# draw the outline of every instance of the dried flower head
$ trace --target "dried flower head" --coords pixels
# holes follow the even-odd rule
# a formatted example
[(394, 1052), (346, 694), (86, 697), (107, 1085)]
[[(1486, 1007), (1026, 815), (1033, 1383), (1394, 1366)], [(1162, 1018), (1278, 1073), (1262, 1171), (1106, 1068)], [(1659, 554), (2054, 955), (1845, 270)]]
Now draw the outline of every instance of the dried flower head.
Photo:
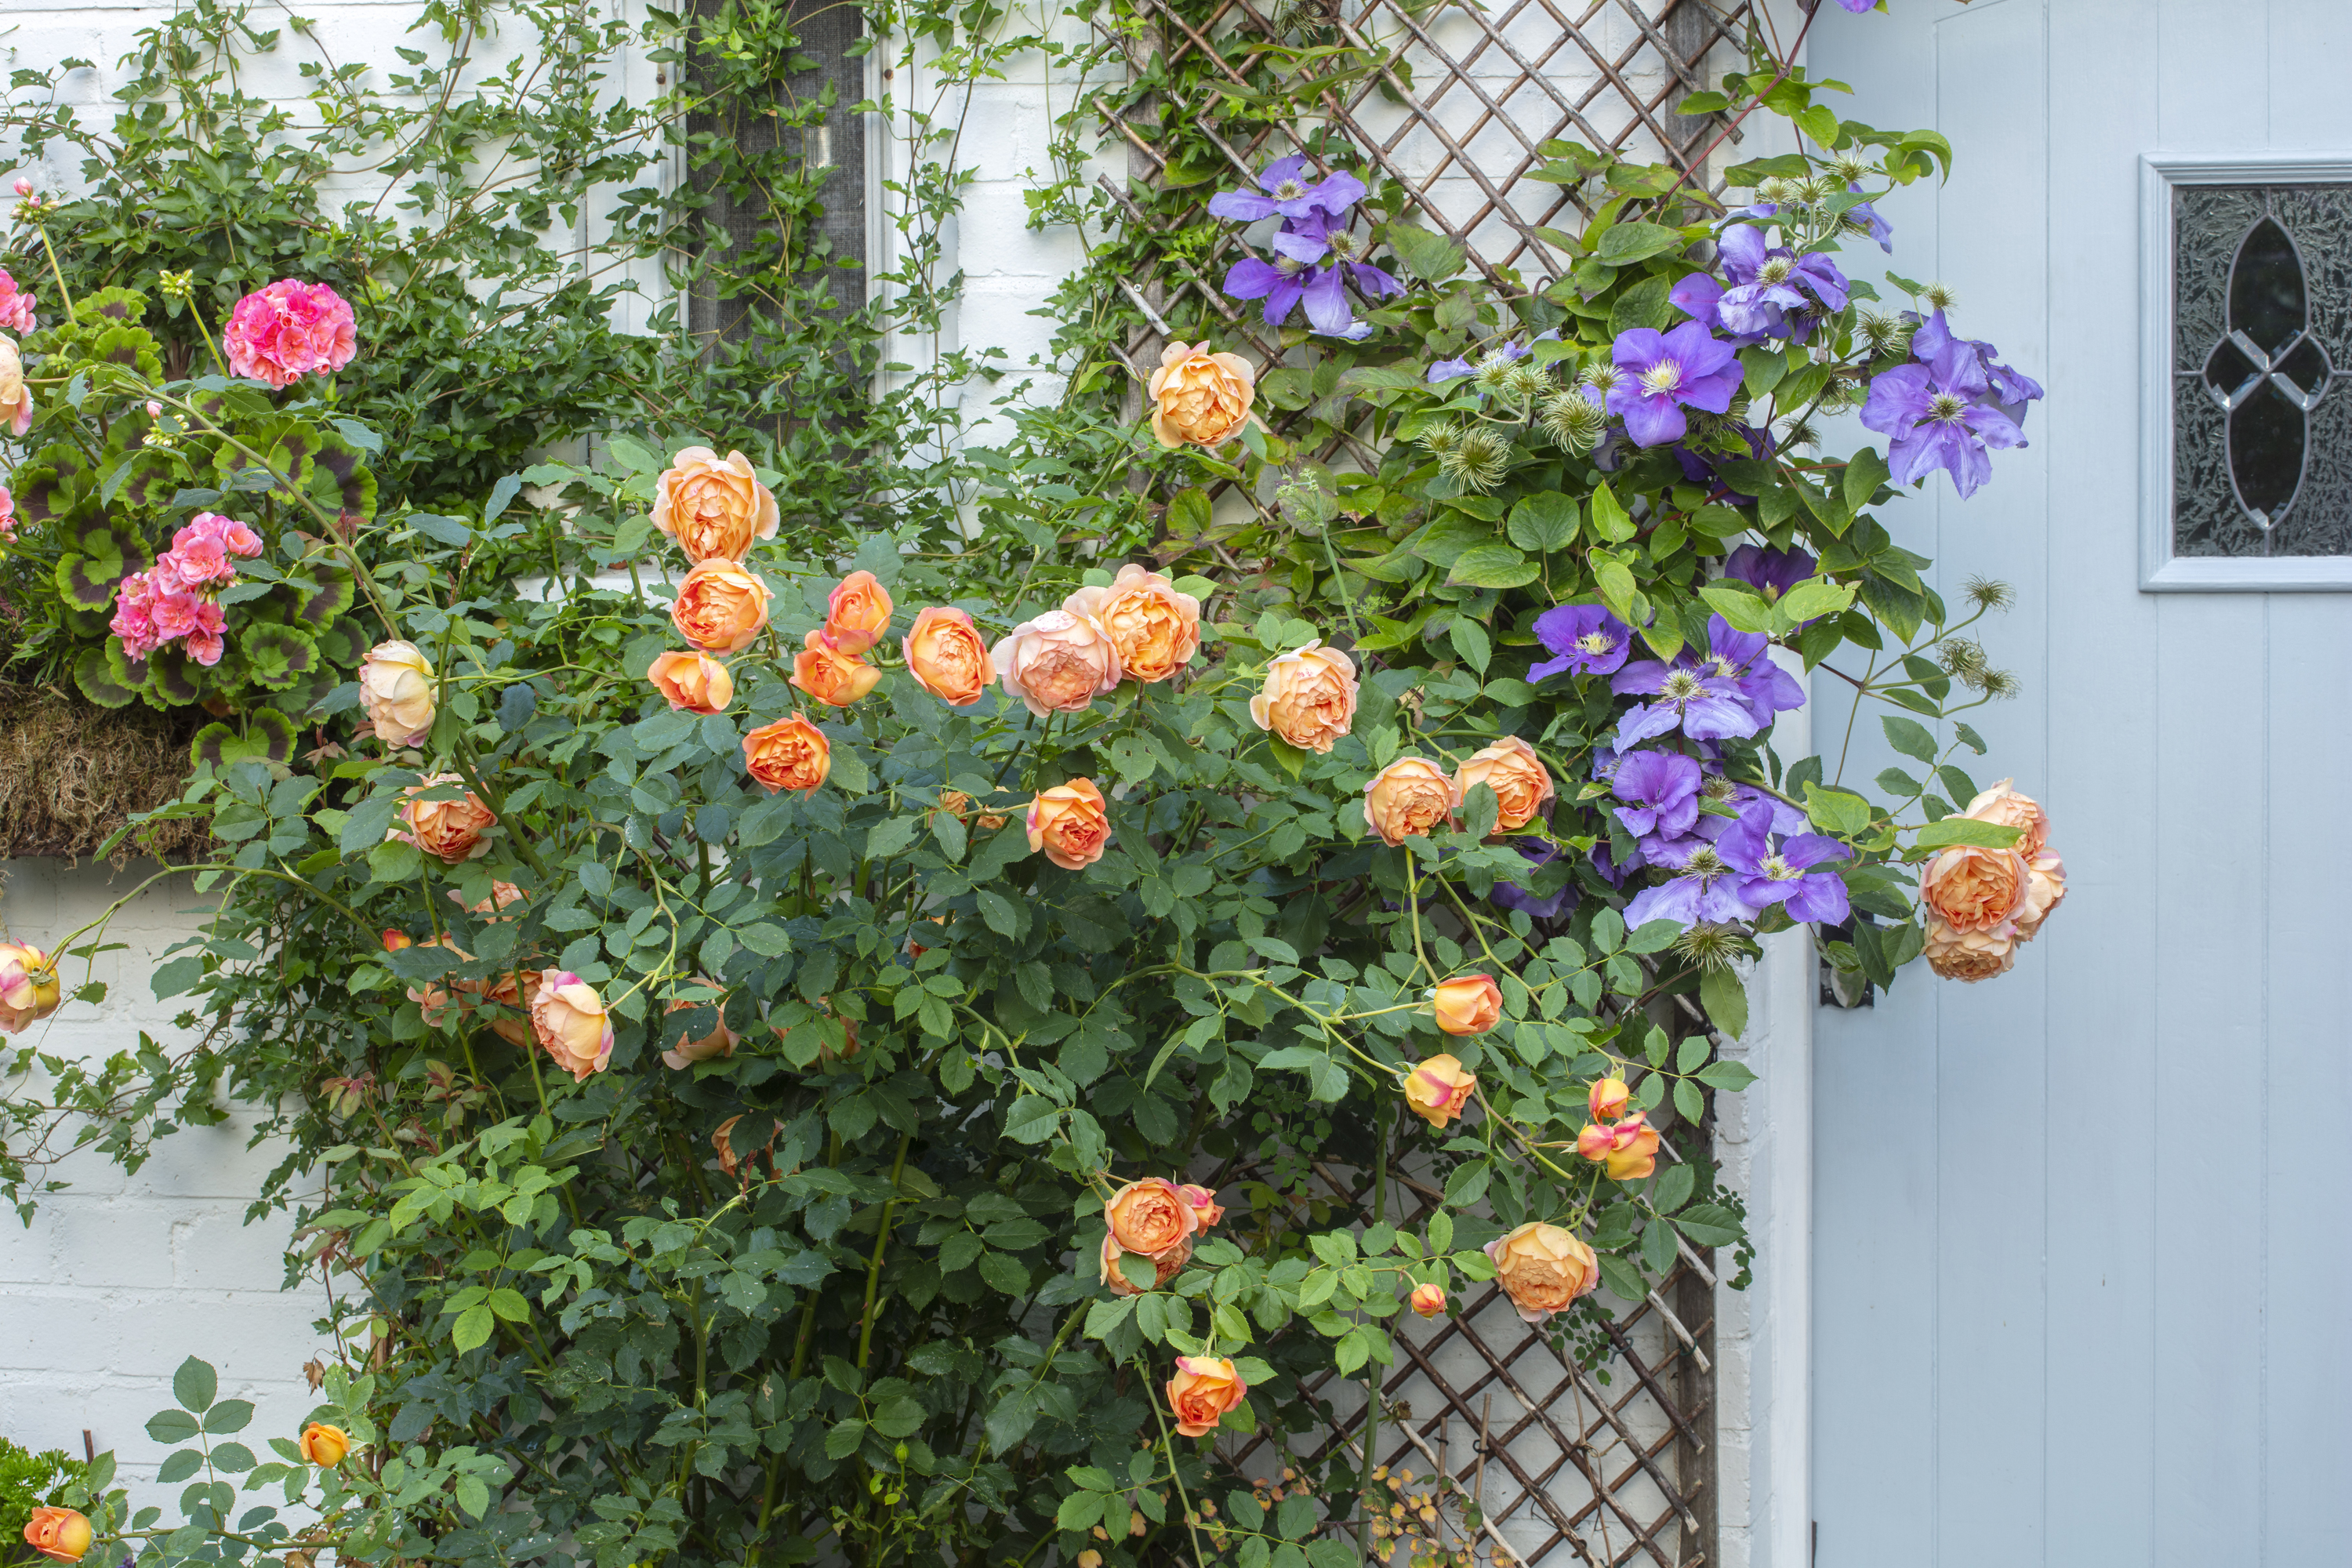
[(1958, 296), (1949, 285), (1937, 281), (1928, 283), (1922, 291), (1921, 298), (1927, 306), (1934, 310), (1948, 310), (1957, 307)]
[(1589, 387), (1602, 400), (1616, 387), (1624, 374), (1612, 363), (1605, 360), (1596, 363), (1587, 370), (1583, 377), (1583, 384)]
[(1894, 353), (1898, 345), (1908, 342), (1909, 326), (1893, 314), (1865, 308), (1857, 314), (1855, 329), (1874, 355), (1882, 356)]
[(1935, 650), (1936, 663), (1948, 673), (1970, 681), (1987, 668), (1987, 657), (1981, 645), (1970, 639), (1959, 637), (1950, 637), (1938, 644)]
[(1518, 361), (1504, 349), (1496, 348), (1484, 355), (1473, 372), (1473, 381), (1479, 390), (1491, 393), (1503, 390), (1509, 383)]
[(1701, 921), (1688, 927), (1674, 942), (1676, 953), (1706, 969), (1723, 969), (1739, 959), (1753, 956), (1758, 951), (1754, 943), (1735, 925)]
[(1782, 203), (1792, 199), (1796, 190), (1796, 184), (1785, 176), (1770, 176), (1756, 186), (1756, 194), (1763, 202)]
[(1418, 438), (1422, 446), (1432, 457), (1443, 459), (1455, 448), (1461, 435), (1461, 426), (1449, 423), (1435, 425), (1423, 431)]
[(1780, 438), (1782, 448), (1791, 448), (1810, 447), (1818, 447), (1822, 440), (1821, 431), (1807, 418), (1801, 416), (1790, 421), (1783, 429)]
[(1831, 162), (1832, 173), (1841, 181), (1849, 184), (1858, 182), (1873, 172), (1869, 162), (1857, 152), (1850, 150), (1835, 155)]
[(1551, 383), (1547, 370), (1543, 367), (1522, 361), (1514, 364), (1506, 382), (1505, 390), (1510, 395), (1523, 401), (1529, 401), (1540, 397), (1551, 390)]
[(1971, 576), (1964, 586), (1964, 595), (1972, 606), (1981, 611), (2005, 611), (2014, 604), (2014, 591), (2006, 583), (1979, 576)]
[(1606, 427), (1606, 412), (1579, 391), (1571, 389), (1557, 392), (1544, 401), (1539, 415), (1539, 426), (1551, 439), (1572, 455), (1583, 456), (1596, 446)]
[(1990, 699), (2005, 700), (2016, 697), (2021, 691), (2021, 681), (2013, 672), (1995, 669), (1985, 669), (1978, 679), (1969, 682)]
[(1510, 456), (1510, 444), (1499, 435), (1480, 426), (1463, 430), (1451, 451), (1439, 457), (1440, 471), (1467, 490), (1483, 493), (1493, 489), (1506, 476)]

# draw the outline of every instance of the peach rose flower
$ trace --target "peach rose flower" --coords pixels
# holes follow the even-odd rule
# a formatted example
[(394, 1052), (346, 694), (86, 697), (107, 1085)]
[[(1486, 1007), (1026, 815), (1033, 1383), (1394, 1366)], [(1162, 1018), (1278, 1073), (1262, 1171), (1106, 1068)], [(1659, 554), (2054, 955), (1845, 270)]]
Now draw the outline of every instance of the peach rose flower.
[(1234, 353), (1208, 352), (1205, 343), (1197, 347), (1174, 340), (1163, 349), (1160, 363), (1150, 377), (1149, 391), (1155, 405), (1151, 422), (1154, 436), (1164, 447), (1192, 444), (1213, 448), (1234, 436), (1249, 416), (1254, 398), (1254, 374), (1247, 361)]
[(869, 694), (879, 681), (881, 672), (858, 657), (837, 647), (824, 629), (816, 629), (804, 635), (803, 650), (795, 655), (789, 683), (830, 706), (845, 707)]
[[(663, 1052), (663, 1060), (671, 1068), (681, 1071), (702, 1060), (730, 1058), (739, 1042), (739, 1036), (725, 1023), (723, 996), (712, 1002), (701, 1003), (681, 999), (672, 1001), (665, 1011), (671, 1016), (708, 1005), (720, 1010), (710, 1032), (698, 1039), (682, 1039)], [(697, 983), (716, 988), (715, 983), (704, 978)]]
[(0, 1032), (14, 1034), (55, 1012), (62, 1002), (61, 982), (51, 957), (37, 947), (12, 942), (0, 942)]
[(751, 463), (740, 451), (730, 451), (723, 460), (710, 447), (692, 447), (679, 451), (656, 481), (650, 518), (656, 527), (678, 543), (690, 563), (717, 559), (741, 562), (754, 542), (775, 536), (781, 514), (772, 493), (756, 479)]
[(2037, 934), (2044, 921), (2063, 901), (2066, 891), (2064, 865), (2060, 856), (2045, 847), (2030, 861), (2025, 898), (2012, 922), (2020, 941), (2030, 941)]
[(1177, 1184), (1177, 1190), (1185, 1202), (1193, 1208), (1200, 1228), (1204, 1230), (1217, 1224), (1223, 1217), (1225, 1211), (1218, 1203), (1212, 1189), (1190, 1184)]
[(1472, 754), (1456, 772), (1454, 784), (1458, 797), (1465, 799), (1475, 784), (1486, 783), (1497, 797), (1496, 832), (1513, 832), (1539, 816), (1556, 796), (1555, 784), (1532, 746), (1520, 736), (1507, 736)]
[(994, 832), (1003, 827), (1009, 819), (1003, 814), (982, 811), (975, 815), (976, 802), (966, 793), (951, 789), (941, 789), (939, 808), (961, 820), (968, 820), (982, 832)]
[(1433, 999), (1434, 1018), (1441, 1031), (1453, 1036), (1467, 1036), (1484, 1033), (1495, 1027), (1501, 1018), (1502, 996), (1496, 979), (1481, 973), (1447, 978), (1435, 988)]
[(1143, 683), (1165, 682), (1197, 656), (1200, 645), (1200, 603), (1195, 596), (1175, 591), (1170, 579), (1133, 563), (1123, 563), (1110, 585), (1082, 587), (1064, 601), (1064, 611), (1094, 621), (1108, 636), (1126, 674)]
[(427, 790), (463, 782), (456, 773), (435, 773), (403, 792), (407, 798), (400, 809), (399, 821), (407, 825), (388, 829), (386, 838), (415, 844), (422, 851), (452, 865), (487, 854), (489, 847), (484, 835), (499, 820), (477, 796), (467, 790), (461, 799), (422, 799)]
[[(1120, 1266), (1120, 1259), (1128, 1255), (1112, 1236), (1106, 1234), (1101, 1249), (1101, 1279), (1116, 1296), (1130, 1296), (1141, 1294), (1143, 1289), (1127, 1279)], [(1133, 1256), (1150, 1258), (1154, 1267), (1153, 1289), (1166, 1287), (1189, 1262), (1193, 1247), (1188, 1238), (1159, 1255), (1137, 1254)]]
[(701, 652), (667, 651), (656, 656), (646, 676), (673, 710), (709, 715), (721, 712), (730, 705), (734, 693), (731, 674), (725, 664)]
[(43, 1556), (59, 1563), (79, 1563), (89, 1551), (94, 1536), (89, 1520), (77, 1510), (53, 1506), (35, 1507), (22, 1534), (26, 1543)]
[(1415, 755), (1397, 759), (1373, 776), (1364, 787), (1364, 814), (1367, 824), (1389, 846), (1402, 845), (1406, 837), (1450, 824), (1454, 813), (1461, 804), (1461, 795), (1448, 775), (1433, 763)]
[(1599, 1282), (1598, 1260), (1591, 1248), (1570, 1231), (1544, 1223), (1528, 1223), (1486, 1244), (1484, 1250), (1497, 1267), (1497, 1283), (1525, 1322), (1542, 1322), (1552, 1313), (1566, 1310), (1579, 1298), (1591, 1291)]
[(750, 645), (766, 625), (772, 593), (758, 576), (729, 558), (714, 557), (699, 561), (680, 583), (670, 610), (674, 626), (690, 647), (708, 654), (734, 653)]
[(1596, 1163), (1605, 1163), (1610, 1178), (1622, 1182), (1643, 1179), (1653, 1174), (1660, 1140), (1656, 1130), (1647, 1123), (1645, 1114), (1636, 1111), (1612, 1125), (1589, 1124), (1580, 1132), (1576, 1147), (1580, 1155)]
[(435, 670), (417, 647), (402, 639), (377, 644), (365, 654), (357, 677), (362, 708), (378, 738), (390, 746), (415, 746), (425, 741), (436, 716)]
[(517, 885), (508, 881), (493, 879), (492, 897), (466, 906), (461, 894), (455, 889), (447, 889), (447, 896), (451, 901), (460, 903), (470, 915), (496, 917), (512, 904), (525, 900), (527, 894)]
[(0, 335), (0, 425), (14, 436), (22, 437), (29, 431), (34, 409), (34, 395), (25, 378), (21, 357), (15, 342)]
[(2049, 821), (2045, 811), (2036, 801), (2012, 788), (2013, 780), (2005, 778), (1974, 796), (1961, 815), (1975, 820), (2023, 829), (2023, 835), (2013, 847), (2029, 861), (2041, 854), (2048, 843)]
[(1961, 846), (1946, 848), (1929, 860), (1920, 878), (1921, 899), (1932, 913), (1959, 931), (2009, 931), (2011, 918), (2024, 906), (2029, 874), (2027, 860), (2015, 850)]
[(1249, 710), (1253, 721), (1297, 748), (1325, 753), (1351, 731), (1358, 702), (1359, 689), (1354, 662), (1347, 654), (1315, 642), (1279, 656), (1269, 663), (1261, 692), (1250, 700)]
[(1622, 1080), (1612, 1077), (1596, 1080), (1591, 1087), (1588, 1098), (1589, 1113), (1595, 1121), (1612, 1121), (1623, 1115), (1630, 1101), (1630, 1089)]
[(830, 594), (824, 630), (833, 646), (847, 654), (864, 654), (887, 632), (893, 612), (893, 599), (871, 572), (860, 570), (849, 574)]
[(1122, 1250), (1156, 1258), (1179, 1245), (1187, 1245), (1200, 1225), (1198, 1211), (1174, 1182), (1162, 1178), (1144, 1178), (1123, 1186), (1104, 1204), (1109, 1237)]
[(1055, 609), (1018, 626), (991, 649), (991, 661), (1007, 693), (1021, 700), (1033, 714), (1042, 717), (1056, 711), (1080, 712), (1089, 707), (1095, 696), (1114, 689), (1125, 673), (1115, 645), (1100, 626), (1088, 618)]
[(527, 968), (520, 971), (519, 982), (517, 973), (509, 969), (488, 982), (453, 981), (455, 990), (479, 995), (491, 1029), (503, 1039), (518, 1047), (528, 1047), (535, 1044), (535, 1033), (524, 999), (537, 985), (543, 972)]
[(771, 795), (788, 789), (808, 795), (823, 784), (830, 773), (830, 742), (819, 728), (797, 712), (746, 733), (742, 743), (747, 773)]
[[(438, 1027), (445, 1021), (457, 999), (450, 989), (429, 982), (419, 987), (408, 987), (405, 991), (406, 998), (418, 1006), (423, 1022), (429, 1027)], [(382, 932), (383, 947), (388, 952), (396, 952), (418, 945), (446, 947), (463, 962), (470, 962), (471, 955), (466, 953), (445, 933), (420, 943), (404, 931), (388, 929)], [(466, 983), (456, 984), (459, 990), (469, 989)], [(455, 889), (449, 889), (452, 899), (458, 897)], [(499, 887), (512, 886), (499, 882)]]
[(902, 650), (908, 671), (924, 689), (952, 706), (962, 707), (977, 703), (997, 675), (988, 647), (967, 612), (949, 606), (930, 606), (919, 611), (903, 641)]
[(1415, 1287), (1410, 1297), (1410, 1304), (1412, 1310), (1423, 1319), (1431, 1319), (1444, 1311), (1446, 1304), (1446, 1294), (1443, 1288), (1433, 1283), (1423, 1283)]
[(530, 1006), (530, 1021), (539, 1042), (560, 1067), (571, 1072), (577, 1082), (606, 1068), (614, 1042), (614, 1031), (599, 994), (574, 973), (549, 969), (540, 973)]
[(1101, 858), (1110, 836), (1103, 795), (1091, 780), (1079, 777), (1041, 791), (1034, 799), (1026, 816), (1026, 831), (1032, 852), (1043, 848), (1051, 863), (1066, 869), (1079, 870)]
[(1403, 1077), (1402, 1088), (1410, 1107), (1433, 1128), (1442, 1128), (1459, 1116), (1476, 1088), (1476, 1075), (1465, 1071), (1458, 1058), (1449, 1054), (1438, 1054), (1424, 1059)]
[(305, 1461), (313, 1466), (331, 1468), (341, 1464), (352, 1447), (348, 1434), (339, 1426), (314, 1422), (305, 1426), (299, 1436), (299, 1448)]
[(1178, 1356), (1176, 1374), (1165, 1384), (1171, 1410), (1178, 1418), (1177, 1435), (1192, 1437), (1203, 1436), (1217, 1427), (1223, 1415), (1241, 1404), (1248, 1387), (1228, 1358)]
[(1960, 931), (1941, 919), (1931, 915), (1925, 927), (1925, 955), (1932, 971), (1940, 977), (1973, 983), (2005, 973), (2013, 966), (2018, 942), (2008, 931)]

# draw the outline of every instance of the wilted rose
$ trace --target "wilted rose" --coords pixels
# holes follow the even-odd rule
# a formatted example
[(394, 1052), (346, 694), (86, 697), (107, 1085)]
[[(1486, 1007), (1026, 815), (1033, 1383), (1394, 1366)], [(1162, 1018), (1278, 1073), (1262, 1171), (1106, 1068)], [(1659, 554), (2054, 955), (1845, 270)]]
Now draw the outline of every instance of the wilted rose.
[(1653, 1174), (1660, 1140), (1657, 1131), (1647, 1123), (1644, 1114), (1637, 1111), (1612, 1124), (1588, 1124), (1580, 1133), (1576, 1145), (1579, 1154), (1593, 1163), (1605, 1164), (1611, 1178), (1622, 1182), (1643, 1179)]
[(1546, 1223), (1528, 1223), (1486, 1244), (1484, 1249), (1497, 1268), (1497, 1283), (1525, 1322), (1541, 1322), (1594, 1289), (1599, 1279), (1597, 1258), (1591, 1249), (1570, 1232)]
[(902, 651), (908, 671), (924, 689), (952, 706), (964, 707), (978, 702), (997, 675), (987, 647), (967, 612), (948, 606), (930, 606), (919, 611), (903, 641)]
[(89, 1549), (94, 1536), (89, 1520), (78, 1510), (56, 1506), (36, 1506), (23, 1531), (25, 1542), (40, 1554), (54, 1561), (71, 1563), (79, 1562)]
[(723, 654), (737, 652), (752, 642), (766, 624), (772, 593), (758, 576), (726, 557), (713, 557), (698, 563), (680, 583), (670, 610), (674, 626), (688, 644), (704, 653)]
[[(1115, 1237), (1107, 1234), (1102, 1244), (1101, 1259), (1101, 1279), (1116, 1296), (1131, 1296), (1140, 1294), (1144, 1289), (1129, 1280), (1120, 1266), (1121, 1258), (1130, 1255), (1120, 1247)], [(1193, 1247), (1188, 1238), (1157, 1255), (1138, 1253), (1131, 1255), (1146, 1258), (1153, 1267), (1153, 1289), (1164, 1288), (1189, 1262)]]
[(646, 678), (674, 710), (685, 710), (705, 715), (719, 713), (729, 706), (734, 694), (731, 673), (724, 663), (701, 652), (667, 651), (657, 656), (646, 671)]
[(741, 562), (754, 542), (775, 536), (781, 517), (773, 495), (756, 479), (751, 463), (740, 452), (730, 451), (723, 460), (711, 447), (693, 447), (681, 450), (656, 479), (650, 517), (655, 526), (677, 542), (690, 563), (716, 559)]
[(861, 570), (849, 574), (830, 594), (824, 630), (834, 646), (848, 654), (863, 654), (886, 634), (893, 611), (892, 598), (871, 572)]
[(1448, 775), (1433, 763), (1415, 755), (1397, 759), (1373, 776), (1364, 787), (1364, 815), (1368, 826), (1391, 846), (1402, 845), (1407, 837), (1449, 823), (1461, 797)]
[(1456, 772), (1454, 783), (1458, 796), (1465, 801), (1472, 787), (1483, 782), (1496, 794), (1498, 807), (1495, 831), (1514, 832), (1539, 816), (1555, 798), (1555, 784), (1532, 746), (1519, 736), (1507, 736), (1472, 754)]
[(1402, 1090), (1410, 1107), (1432, 1126), (1441, 1128), (1459, 1116), (1475, 1089), (1476, 1075), (1464, 1070), (1459, 1059), (1449, 1054), (1437, 1054), (1423, 1060), (1402, 1077)]
[(1115, 645), (1097, 622), (1064, 610), (1054, 610), (1018, 626), (991, 649), (991, 661), (1007, 693), (1021, 700), (1033, 714), (1042, 717), (1055, 711), (1076, 712), (1087, 709), (1095, 696), (1114, 689), (1125, 673)]
[(1104, 1205), (1110, 1237), (1124, 1250), (1156, 1258), (1178, 1245), (1186, 1243), (1199, 1227), (1199, 1213), (1172, 1181), (1155, 1177), (1132, 1182), (1120, 1188)]
[(2006, 930), (1960, 931), (1940, 918), (1930, 915), (1925, 928), (1925, 955), (1932, 971), (1940, 977), (1973, 983), (2003, 974), (2014, 964), (2017, 939)]
[(352, 1447), (348, 1434), (341, 1427), (314, 1421), (304, 1427), (299, 1440), (299, 1450), (306, 1463), (321, 1468), (332, 1468), (341, 1464)]
[(1066, 869), (1079, 870), (1101, 858), (1110, 836), (1103, 795), (1090, 779), (1079, 778), (1043, 790), (1033, 800), (1026, 816), (1026, 831), (1032, 852), (1042, 848), (1051, 862)]
[(1595, 1080), (1589, 1092), (1588, 1102), (1590, 1115), (1597, 1121), (1611, 1121), (1622, 1116), (1630, 1101), (1630, 1089), (1622, 1079), (1612, 1077)]
[(2030, 941), (2036, 935), (2046, 919), (2063, 901), (2066, 892), (2064, 866), (2061, 856), (2045, 847), (2030, 860), (2025, 896), (2012, 922), (2020, 941)]
[(1351, 729), (1358, 703), (1359, 689), (1354, 662), (1348, 655), (1315, 641), (1275, 658), (1267, 667), (1263, 689), (1248, 704), (1253, 721), (1295, 747), (1327, 754)]
[(1972, 798), (1961, 815), (1973, 820), (2021, 828), (2023, 835), (2012, 847), (2030, 862), (2046, 847), (2050, 823), (2046, 813), (2035, 800), (2013, 789), (2011, 779), (2004, 778)]
[(1443, 1288), (1433, 1283), (1423, 1283), (1415, 1287), (1410, 1297), (1411, 1309), (1418, 1315), (1425, 1319), (1433, 1318), (1444, 1310), (1446, 1303), (1446, 1294)]
[(558, 1064), (580, 1081), (606, 1068), (615, 1039), (600, 995), (574, 973), (549, 969), (541, 973), (530, 1004), (530, 1021), (539, 1043)]
[(37, 947), (12, 942), (0, 942), (0, 1032), (14, 1034), (55, 1012), (62, 1001), (61, 983), (51, 956)]
[(415, 746), (425, 741), (436, 715), (435, 673), (431, 664), (415, 645), (402, 639), (377, 644), (364, 656), (357, 678), (362, 707), (378, 738), (392, 746)]
[(844, 708), (864, 698), (878, 684), (881, 672), (857, 655), (838, 647), (824, 629), (814, 629), (804, 635), (803, 650), (794, 656), (789, 683), (828, 705)]
[(1131, 562), (1121, 566), (1110, 585), (1082, 587), (1064, 601), (1064, 611), (1094, 621), (1109, 637), (1126, 675), (1144, 683), (1164, 682), (1196, 657), (1200, 644), (1200, 605), (1196, 596), (1177, 592), (1168, 578)]
[(772, 795), (785, 790), (810, 793), (824, 784), (830, 771), (830, 745), (823, 731), (801, 714), (794, 713), (746, 733), (742, 742), (747, 773)]
[(1173, 447), (1187, 444), (1213, 447), (1234, 437), (1249, 416), (1254, 399), (1254, 374), (1247, 361), (1231, 353), (1215, 353), (1175, 340), (1164, 347), (1160, 365), (1150, 377), (1149, 391), (1155, 405), (1151, 423), (1154, 434), (1163, 447)]
[[(707, 1006), (719, 1010), (710, 1032), (698, 1038), (683, 1038), (662, 1053), (665, 1063), (673, 1069), (683, 1070), (700, 1061), (730, 1058), (740, 1039), (724, 1017), (724, 996), (710, 1002), (697, 1002), (684, 999), (673, 1000), (666, 1009), (668, 1016)], [(718, 990), (716, 982), (699, 978), (696, 984)]]
[(407, 826), (387, 830), (387, 840), (406, 841), (451, 866), (487, 854), (490, 847), (484, 836), (498, 819), (470, 790), (458, 798), (425, 799), (425, 792), (463, 783), (458, 773), (446, 773), (429, 775), (418, 784), (405, 787), (399, 819)]
[(1248, 1387), (1228, 1358), (1178, 1356), (1176, 1374), (1165, 1384), (1171, 1411), (1178, 1417), (1177, 1435), (1192, 1437), (1203, 1436), (1217, 1427), (1223, 1415), (1241, 1404)]
[(1931, 911), (1958, 932), (2009, 931), (2011, 919), (2023, 906), (2029, 872), (2027, 861), (2013, 849), (1956, 845), (1934, 856), (1920, 877), (1921, 900)]
[(1448, 978), (1434, 988), (1433, 1004), (1435, 1020), (1441, 1031), (1452, 1036), (1478, 1035), (1493, 1028), (1501, 1018), (1502, 996), (1496, 979), (1482, 973)]

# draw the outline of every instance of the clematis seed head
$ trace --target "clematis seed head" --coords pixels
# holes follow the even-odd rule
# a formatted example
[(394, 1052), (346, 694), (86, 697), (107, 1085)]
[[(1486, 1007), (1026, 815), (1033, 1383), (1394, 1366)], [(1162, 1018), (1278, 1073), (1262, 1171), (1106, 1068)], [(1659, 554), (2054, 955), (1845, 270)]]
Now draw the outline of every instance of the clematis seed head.
[(1578, 457), (1587, 454), (1596, 446), (1606, 426), (1606, 413), (1579, 391), (1565, 390), (1555, 393), (1543, 402), (1538, 422), (1545, 433), (1562, 448)]
[(1923, 289), (1921, 299), (1933, 310), (1949, 310), (1957, 307), (1958, 297), (1956, 291), (1948, 285), (1939, 282), (1930, 282)]
[(2014, 604), (2014, 591), (2006, 583), (1979, 576), (1971, 576), (1964, 586), (1964, 593), (1970, 604), (1979, 610), (1991, 611), (2005, 611)]
[(1441, 472), (1453, 479), (1465, 489), (1480, 494), (1491, 489), (1506, 476), (1510, 454), (1510, 445), (1500, 436), (1481, 426), (1463, 430), (1450, 452), (1438, 456)]

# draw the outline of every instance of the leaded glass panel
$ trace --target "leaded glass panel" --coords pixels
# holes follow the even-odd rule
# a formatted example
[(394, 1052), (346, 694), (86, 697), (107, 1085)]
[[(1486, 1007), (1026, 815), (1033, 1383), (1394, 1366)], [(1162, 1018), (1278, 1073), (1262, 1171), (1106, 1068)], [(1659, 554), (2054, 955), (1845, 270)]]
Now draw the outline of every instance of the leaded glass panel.
[(2352, 555), (2352, 184), (2228, 185), (2184, 184), (2175, 187), (2174, 548), (2176, 555), (2251, 557)]

